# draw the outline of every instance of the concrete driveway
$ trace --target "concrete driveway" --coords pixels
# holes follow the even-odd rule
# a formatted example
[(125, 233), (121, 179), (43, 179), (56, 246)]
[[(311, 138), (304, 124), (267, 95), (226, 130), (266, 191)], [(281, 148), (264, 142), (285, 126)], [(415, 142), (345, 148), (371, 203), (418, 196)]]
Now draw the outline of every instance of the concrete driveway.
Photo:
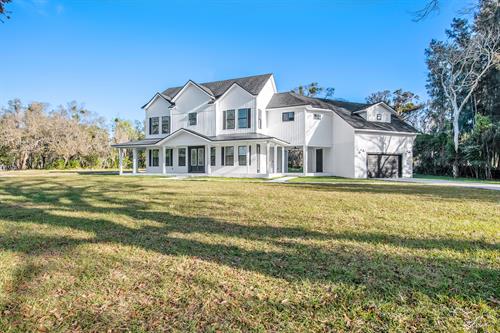
[(432, 185), (443, 186), (451, 186), (460, 187), (475, 188), (500, 191), (500, 184), (486, 183), (476, 182), (460, 181), (444, 180), (436, 179), (414, 178), (385, 178), (380, 180), (396, 182), (401, 182), (416, 183)]

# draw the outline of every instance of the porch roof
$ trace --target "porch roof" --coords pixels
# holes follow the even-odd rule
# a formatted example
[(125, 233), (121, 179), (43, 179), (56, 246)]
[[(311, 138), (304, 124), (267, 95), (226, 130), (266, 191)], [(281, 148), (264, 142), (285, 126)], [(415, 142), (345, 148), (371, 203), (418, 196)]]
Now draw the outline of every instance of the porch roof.
[(164, 137), (147, 139), (125, 142), (123, 143), (113, 144), (112, 147), (117, 148), (129, 148), (142, 147), (153, 146), (158, 145), (163, 142), (167, 142), (169, 138), (173, 137), (182, 132), (197, 136), (209, 142), (215, 142), (222, 143), (220, 142), (239, 141), (255, 141), (268, 140), (276, 142), (283, 144), (289, 144), (285, 141), (272, 136), (268, 136), (263, 134), (257, 133), (252, 133), (232, 134), (213, 136), (206, 136), (195, 131), (183, 128), (181, 128)]

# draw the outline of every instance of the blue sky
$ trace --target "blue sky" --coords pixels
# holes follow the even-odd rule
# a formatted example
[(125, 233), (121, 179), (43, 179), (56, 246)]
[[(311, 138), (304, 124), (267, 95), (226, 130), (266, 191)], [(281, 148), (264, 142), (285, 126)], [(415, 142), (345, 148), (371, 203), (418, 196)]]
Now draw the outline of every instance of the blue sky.
[(262, 0), (247, 1), (239, 0), (114, 1), (98, 0), (59, 1), (53, 0), (15, 0), (6, 8), (12, 11), (11, 19), (0, 25), (0, 106), (5, 106), (10, 99), (20, 98), (26, 103), (34, 100), (50, 103), (51, 107), (75, 100), (110, 120), (117, 116), (126, 119), (143, 119), (141, 107), (157, 91), (183, 84), (189, 79), (201, 82), (273, 72), (280, 91), (287, 91), (299, 85), (317, 81), (323, 86), (336, 88), (335, 97), (362, 102), (366, 96), (377, 90), (403, 88), (425, 97), (426, 72), (424, 50), (432, 38), (443, 38), (445, 30), (459, 10), (469, 3), (462, 1), (443, 0), (440, 12), (419, 23), (412, 22), (412, 12), (423, 7), (424, 1), (358, 0), (310, 0), (306, 1)]

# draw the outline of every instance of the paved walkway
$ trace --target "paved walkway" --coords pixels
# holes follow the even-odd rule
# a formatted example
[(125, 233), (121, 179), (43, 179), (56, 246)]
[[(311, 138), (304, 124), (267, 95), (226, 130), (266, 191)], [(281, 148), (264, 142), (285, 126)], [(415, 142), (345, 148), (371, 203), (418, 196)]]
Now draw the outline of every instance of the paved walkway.
[(396, 182), (420, 183), (422, 184), (442, 186), (453, 186), (458, 187), (477, 188), (482, 189), (495, 190), (500, 191), (500, 184), (486, 183), (475, 182), (461, 181), (443, 180), (439, 179), (411, 178), (388, 178), (384, 179), (380, 179), (380, 180)]
[(297, 178), (293, 176), (287, 176), (289, 177), (284, 177), (273, 179), (272, 179), (266, 182), (279, 183), (285, 183), (292, 179)]

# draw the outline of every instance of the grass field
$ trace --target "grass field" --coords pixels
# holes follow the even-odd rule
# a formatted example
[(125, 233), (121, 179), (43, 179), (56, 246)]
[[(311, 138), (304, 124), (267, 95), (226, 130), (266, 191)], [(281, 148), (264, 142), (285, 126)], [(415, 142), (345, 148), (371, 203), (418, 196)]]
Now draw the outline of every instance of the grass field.
[(421, 178), (435, 180), (441, 180), (465, 182), (485, 183), (488, 184), (500, 184), (500, 180), (486, 180), (482, 179), (470, 178), (461, 177), (455, 178), (448, 176), (440, 176), (428, 175), (414, 174), (413, 177), (416, 178)]
[(122, 177), (106, 175), (49, 175), (0, 178), (0, 332), (55, 331), (278, 331), (498, 331), (500, 310), (500, 192), (494, 191), (390, 183), (342, 182), (335, 184), (282, 184), (221, 181), (174, 181), (153, 177)]

